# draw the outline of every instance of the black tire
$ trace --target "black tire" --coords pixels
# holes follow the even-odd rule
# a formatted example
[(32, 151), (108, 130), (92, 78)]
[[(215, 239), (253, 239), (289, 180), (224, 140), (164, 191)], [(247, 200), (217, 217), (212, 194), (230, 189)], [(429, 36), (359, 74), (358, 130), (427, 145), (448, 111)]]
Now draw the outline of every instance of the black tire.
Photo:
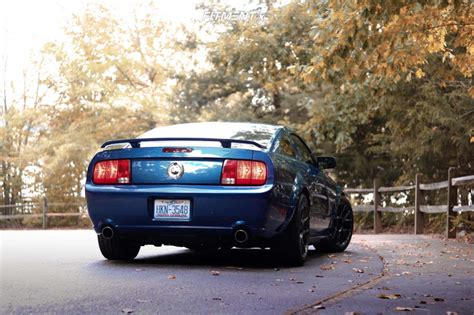
[(350, 242), (352, 236), (353, 230), (353, 212), (350, 204), (346, 199), (342, 199), (338, 207), (337, 211), (336, 216), (331, 223), (333, 231), (332, 235), (315, 245), (316, 250), (324, 252), (343, 252), (348, 246)]
[(287, 265), (294, 266), (302, 266), (306, 259), (308, 252), (310, 227), (309, 204), (307, 197), (302, 193), (299, 198), (295, 215), (290, 223), (284, 236), (280, 241), (272, 250), (280, 256)]
[(102, 254), (106, 259), (111, 260), (133, 260), (138, 254), (140, 249), (140, 245), (129, 241), (115, 238), (107, 239), (102, 234), (98, 234), (98, 239), (99, 247)]

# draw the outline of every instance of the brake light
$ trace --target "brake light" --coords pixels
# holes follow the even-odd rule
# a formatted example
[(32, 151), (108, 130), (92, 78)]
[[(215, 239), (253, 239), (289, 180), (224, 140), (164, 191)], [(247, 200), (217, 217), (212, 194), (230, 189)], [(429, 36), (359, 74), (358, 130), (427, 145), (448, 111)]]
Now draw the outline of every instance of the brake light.
[(226, 185), (261, 185), (265, 184), (267, 177), (267, 171), (265, 163), (261, 161), (239, 160), (225, 160), (223, 166), (221, 180), (221, 184)]
[(162, 151), (164, 153), (189, 153), (193, 151), (192, 148), (188, 148), (174, 147), (165, 147), (167, 148), (163, 148)]
[(93, 182), (96, 184), (130, 184), (131, 180), (130, 173), (130, 160), (107, 160), (103, 161), (99, 161), (94, 167), (93, 176)]

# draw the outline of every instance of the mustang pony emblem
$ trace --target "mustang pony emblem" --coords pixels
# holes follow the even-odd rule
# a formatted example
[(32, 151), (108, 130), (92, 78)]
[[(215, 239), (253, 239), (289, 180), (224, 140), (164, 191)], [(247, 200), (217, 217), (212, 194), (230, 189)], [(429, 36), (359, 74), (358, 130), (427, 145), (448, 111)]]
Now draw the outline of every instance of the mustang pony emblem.
[(177, 179), (181, 178), (184, 172), (184, 167), (180, 164), (177, 162), (171, 162), (167, 169), (168, 176), (172, 179)]

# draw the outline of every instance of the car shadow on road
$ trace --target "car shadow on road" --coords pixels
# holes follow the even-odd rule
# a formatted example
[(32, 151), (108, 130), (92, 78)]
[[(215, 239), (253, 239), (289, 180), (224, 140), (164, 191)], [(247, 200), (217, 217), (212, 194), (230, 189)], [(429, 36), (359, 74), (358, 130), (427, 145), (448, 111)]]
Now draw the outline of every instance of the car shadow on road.
[[(253, 249), (240, 249), (234, 248), (234, 249), (222, 251), (195, 251), (184, 249), (151, 256), (139, 257), (132, 261), (128, 262), (116, 262), (108, 261), (104, 263), (119, 265), (129, 265), (134, 267), (173, 266), (231, 266), (238, 268), (253, 268), (257, 269), (278, 268), (283, 268), (288, 267), (279, 256), (269, 250)], [(305, 265), (316, 265), (324, 263), (328, 263), (326, 259), (319, 259), (327, 254), (314, 250), (310, 250), (307, 257)]]

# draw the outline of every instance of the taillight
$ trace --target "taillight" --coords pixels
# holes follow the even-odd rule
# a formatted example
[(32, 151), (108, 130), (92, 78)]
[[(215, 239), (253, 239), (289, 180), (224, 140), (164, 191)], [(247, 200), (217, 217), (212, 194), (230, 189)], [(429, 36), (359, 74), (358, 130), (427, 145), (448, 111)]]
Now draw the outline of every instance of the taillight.
[(93, 182), (96, 184), (130, 184), (131, 180), (130, 173), (130, 160), (121, 159), (123, 160), (110, 160), (100, 161), (96, 163), (94, 167), (93, 178)]
[(267, 177), (267, 171), (265, 163), (261, 161), (239, 160), (225, 160), (223, 166), (221, 180), (221, 184), (226, 185), (261, 185), (265, 184)]

